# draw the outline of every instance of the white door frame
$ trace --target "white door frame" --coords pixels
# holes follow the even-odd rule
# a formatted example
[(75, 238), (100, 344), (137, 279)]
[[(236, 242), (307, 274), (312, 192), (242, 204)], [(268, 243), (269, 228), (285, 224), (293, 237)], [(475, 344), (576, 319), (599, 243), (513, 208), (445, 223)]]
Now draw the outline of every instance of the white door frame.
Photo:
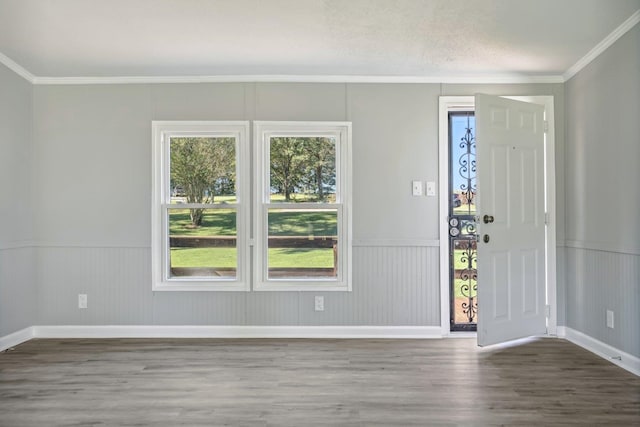
[[(447, 218), (449, 205), (449, 135), (448, 112), (474, 109), (475, 105), (474, 96), (440, 96), (439, 101), (439, 178), (440, 270), (441, 322), (441, 330), (442, 336), (450, 336), (450, 295), (448, 234), (449, 230)], [(547, 130), (545, 134), (545, 207), (547, 221), (546, 232), (545, 264), (546, 268), (546, 303), (548, 307), (547, 334), (553, 336), (557, 335), (556, 265), (556, 211), (555, 146), (554, 96), (504, 96), (511, 99), (539, 104), (545, 106), (545, 120), (547, 124)], [(463, 332), (455, 332), (458, 336), (466, 334)]]

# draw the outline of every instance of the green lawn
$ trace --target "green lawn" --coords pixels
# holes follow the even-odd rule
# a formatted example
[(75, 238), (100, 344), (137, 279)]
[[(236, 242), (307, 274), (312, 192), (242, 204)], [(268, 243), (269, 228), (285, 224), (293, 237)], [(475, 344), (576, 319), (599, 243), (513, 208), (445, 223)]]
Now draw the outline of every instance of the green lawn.
[(172, 236), (178, 235), (191, 236), (232, 236), (236, 234), (236, 218), (235, 209), (213, 209), (205, 210), (203, 217), (203, 224), (199, 227), (193, 227), (191, 222), (189, 209), (171, 209), (169, 216), (169, 231)]
[[(269, 235), (276, 236), (306, 236), (310, 235), (331, 236), (337, 235), (337, 213), (333, 211), (304, 211), (272, 210), (269, 214)], [(204, 212), (202, 225), (198, 227), (192, 226), (188, 209), (170, 209), (169, 226), (170, 235), (199, 236), (232, 236), (236, 234), (236, 217), (234, 209), (209, 209)]]
[(321, 236), (333, 236), (337, 235), (337, 211), (301, 211), (273, 210), (269, 212), (269, 236), (306, 236), (310, 235)]
[[(202, 267), (235, 268), (237, 264), (237, 250), (234, 248), (171, 248), (171, 267)], [(326, 249), (302, 248), (293, 249), (281, 248), (273, 248), (269, 250), (269, 267), (274, 268), (293, 268), (297, 267), (318, 268), (333, 268), (333, 250), (330, 248)]]
[(269, 250), (269, 268), (293, 268), (297, 267), (314, 268), (334, 268), (333, 250), (330, 248), (322, 248), (318, 249), (314, 248), (298, 248), (294, 249), (286, 248), (273, 248)]
[[(464, 251), (459, 249), (454, 251), (454, 266), (455, 270), (460, 270), (468, 268), (468, 259), (464, 263), (462, 258), (466, 258)], [(468, 284), (472, 286), (477, 283), (475, 280), (467, 281), (460, 279), (455, 279), (455, 283), (454, 290), (456, 297), (463, 297), (461, 290), (461, 286)], [(477, 264), (478, 263), (474, 262), (472, 267), (477, 268)], [(472, 291), (471, 295), (476, 297), (476, 292)]]
[[(269, 212), (269, 236), (337, 236), (337, 213), (333, 211), (297, 211), (274, 209)], [(170, 236), (236, 236), (236, 209), (213, 209), (205, 210), (203, 217), (203, 224), (199, 227), (193, 227), (191, 222), (189, 209), (171, 209), (169, 217)], [(171, 267), (205, 267), (234, 268), (237, 263), (237, 248), (171, 248)], [(298, 267), (315, 268), (333, 268), (333, 250), (329, 248), (271, 248), (269, 252), (269, 267), (276, 268), (294, 268)]]
[(237, 248), (171, 248), (171, 267), (206, 267), (229, 268), (235, 268), (237, 265)]
[[(454, 267), (456, 270), (465, 269), (469, 267), (468, 256), (464, 253), (465, 251), (461, 249), (454, 250)], [(477, 268), (477, 259), (474, 259), (472, 265), (473, 268)], [(476, 257), (475, 253), (473, 256)]]

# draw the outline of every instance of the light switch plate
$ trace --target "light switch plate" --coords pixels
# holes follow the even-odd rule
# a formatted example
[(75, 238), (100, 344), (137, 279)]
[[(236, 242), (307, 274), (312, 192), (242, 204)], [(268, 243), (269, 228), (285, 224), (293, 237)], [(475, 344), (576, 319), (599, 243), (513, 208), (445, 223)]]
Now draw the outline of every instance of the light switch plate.
[(432, 181), (427, 181), (426, 186), (426, 195), (429, 196), (436, 196), (436, 183)]
[(422, 196), (423, 192), (423, 186), (422, 181), (412, 181), (412, 195), (415, 196)]

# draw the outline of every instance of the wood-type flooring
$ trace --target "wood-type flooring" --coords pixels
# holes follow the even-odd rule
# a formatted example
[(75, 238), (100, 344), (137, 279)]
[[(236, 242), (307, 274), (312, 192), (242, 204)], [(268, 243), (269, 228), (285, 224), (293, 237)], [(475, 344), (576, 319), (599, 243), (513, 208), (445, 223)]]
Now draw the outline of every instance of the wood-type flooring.
[(627, 426), (640, 425), (640, 378), (575, 345), (560, 339), (538, 339), (513, 347), (478, 349), (473, 339), (406, 340), (230, 339), (34, 339), (0, 354), (0, 426), (363, 426), (387, 426), (604, 425)]

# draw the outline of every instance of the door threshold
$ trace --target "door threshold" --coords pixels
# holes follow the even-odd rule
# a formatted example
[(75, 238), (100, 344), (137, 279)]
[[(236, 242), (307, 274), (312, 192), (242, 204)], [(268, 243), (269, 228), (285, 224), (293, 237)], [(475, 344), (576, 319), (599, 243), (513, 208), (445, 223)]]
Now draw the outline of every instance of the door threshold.
[(477, 332), (469, 331), (454, 331), (445, 336), (445, 338), (476, 338), (477, 336)]

